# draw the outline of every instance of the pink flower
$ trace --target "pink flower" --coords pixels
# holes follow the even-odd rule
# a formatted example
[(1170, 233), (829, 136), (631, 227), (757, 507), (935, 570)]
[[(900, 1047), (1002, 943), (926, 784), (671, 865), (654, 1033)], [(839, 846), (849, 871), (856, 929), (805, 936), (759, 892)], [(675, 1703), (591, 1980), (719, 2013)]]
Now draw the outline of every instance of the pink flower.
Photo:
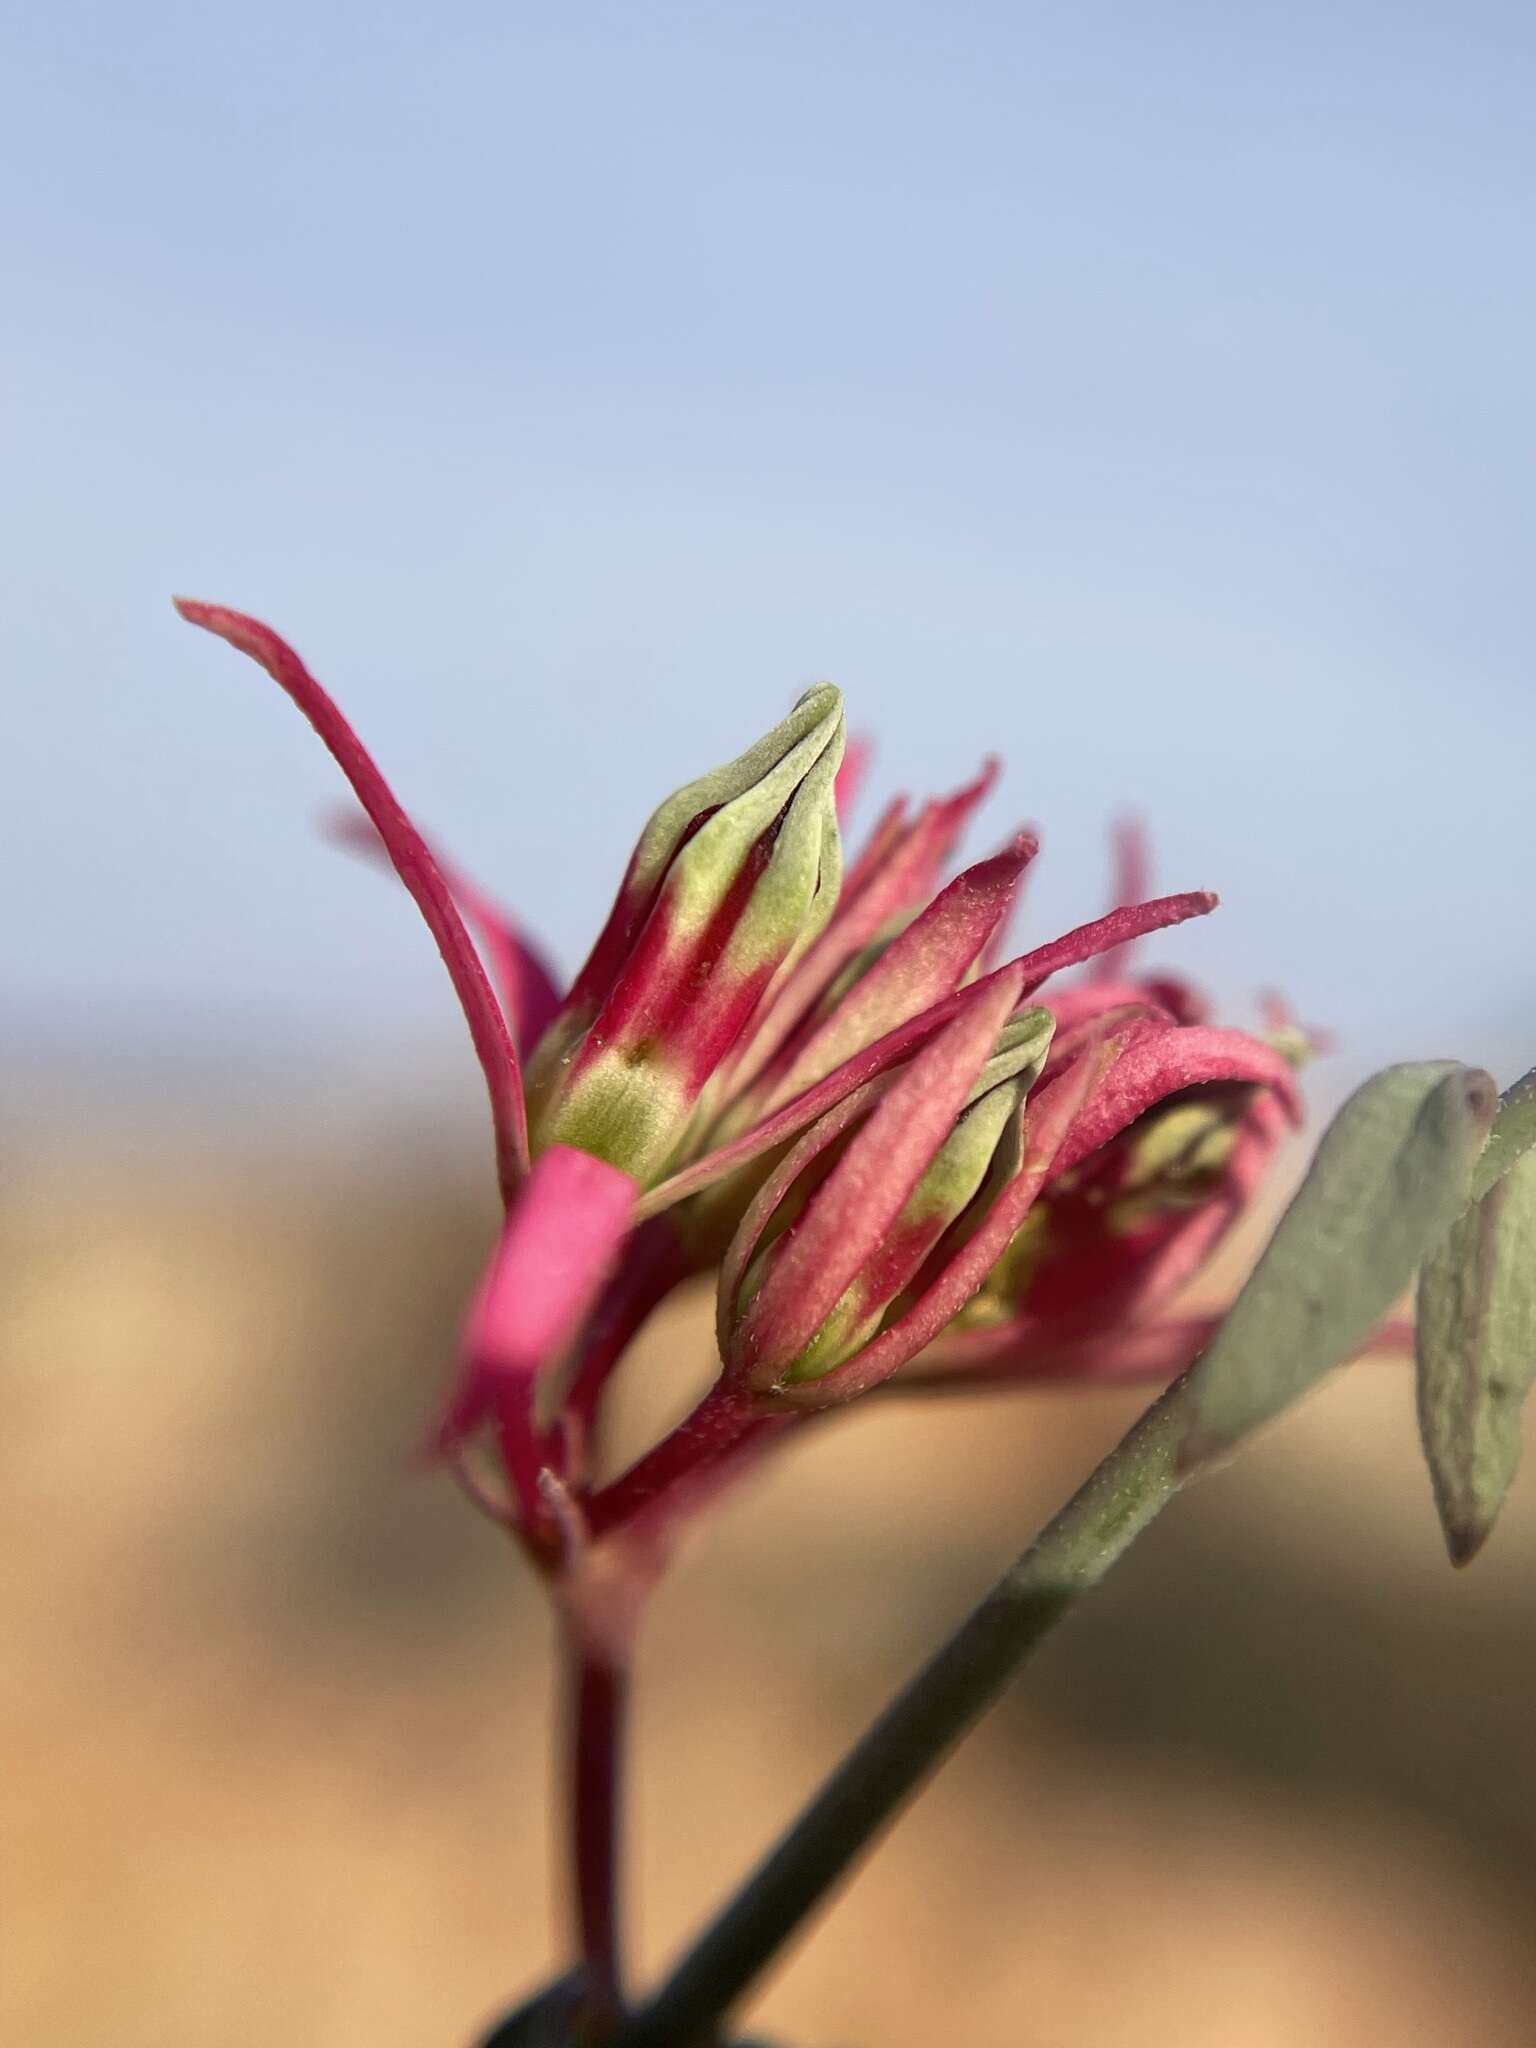
[[(862, 766), (862, 749), (846, 761), (839, 693), (819, 684), (756, 747), (677, 792), (651, 815), (588, 961), (563, 995), (537, 952), (485, 895), (437, 859), (332, 701), (288, 646), (254, 619), (182, 600), (180, 612), (258, 660), (306, 714), (346, 775), (370, 823), (346, 831), (389, 860), (421, 910), (453, 979), (486, 1080), (506, 1221), (469, 1320), (459, 1381), (436, 1441), (461, 1463), (489, 1429), (509, 1491), (504, 1511), (537, 1556), (556, 1567), (589, 1538), (628, 1528), (636, 1541), (716, 1491), (789, 1430), (910, 1368), (929, 1386), (1014, 1375), (1125, 1338), (1209, 1252), (1247, 1200), (1297, 1097), (1287, 1060), (1257, 1037), (1210, 1027), (1182, 984), (1132, 978), (1129, 950), (1139, 937), (1215, 907), (1203, 892), (1141, 902), (1139, 839), (1122, 834), (1122, 884), (1111, 912), (1049, 944), (997, 964), (1021, 879), (1038, 848), (1029, 832), (943, 882), (959, 833), (993, 783), (995, 766), (949, 798), (889, 807), (844, 875), (836, 811)], [(595, 1488), (588, 1455), (609, 1374), (646, 1315), (683, 1276), (718, 1265), (722, 1375), (692, 1416), (619, 1481)], [(1090, 979), (1032, 1000), (1061, 971), (1093, 962)]]

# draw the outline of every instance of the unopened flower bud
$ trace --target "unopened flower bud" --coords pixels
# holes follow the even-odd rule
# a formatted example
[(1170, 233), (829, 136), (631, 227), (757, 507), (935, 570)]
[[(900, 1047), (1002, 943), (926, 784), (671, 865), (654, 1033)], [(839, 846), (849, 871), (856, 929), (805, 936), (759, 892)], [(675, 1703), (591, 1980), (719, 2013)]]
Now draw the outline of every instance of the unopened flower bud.
[(1045, 1010), (1031, 1010), (1004, 1026), (1018, 990), (1007, 977), (981, 990), (888, 1087), (860, 1090), (808, 1131), (762, 1185), (725, 1259), (721, 1278), (719, 1339), (728, 1374), (761, 1391), (788, 1389), (825, 1378), (901, 1321), (909, 1298), (968, 1236), (992, 1197), (1016, 1178), (1022, 1160), (1020, 1114), (1029, 1088), (1044, 1064), (1054, 1025)]
[(591, 1152), (644, 1181), (663, 1170), (716, 1066), (731, 1051), (763, 995), (824, 928), (837, 899), (841, 865), (833, 784), (845, 741), (840, 693), (824, 683), (809, 690), (783, 722), (735, 761), (681, 789), (657, 810), (641, 836), (607, 925), (532, 1061), (529, 1090), (534, 1150), (561, 1143)]
[(1200, 1268), (1251, 1203), (1288, 1125), (1288, 1101), (1274, 1086), (1236, 1080), (1194, 1086), (1164, 1098), (1054, 1182), (1031, 1211), (1018, 1235), (960, 1321), (962, 1330), (1010, 1328), (1058, 1341), (1118, 1323), (1162, 1304)]

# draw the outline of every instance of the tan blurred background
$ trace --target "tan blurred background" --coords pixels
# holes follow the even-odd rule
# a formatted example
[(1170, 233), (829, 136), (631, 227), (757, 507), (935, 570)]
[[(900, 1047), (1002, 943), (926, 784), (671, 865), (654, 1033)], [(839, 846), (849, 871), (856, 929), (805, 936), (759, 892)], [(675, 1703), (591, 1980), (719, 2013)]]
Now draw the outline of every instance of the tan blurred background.
[[(459, 2048), (498, 2006), (555, 1964), (546, 1779), (550, 1638), (537, 1594), (444, 1479), (409, 1469), (491, 1221), (475, 1160), (450, 1161), (424, 1127), (332, 1140), (299, 1116), (255, 1142), (151, 1139), (111, 1124), (89, 1149), (30, 1132), (15, 1141), (1, 1209), (0, 1619), (5, 1647), (0, 2036), (10, 2045), (110, 2040), (116, 2048)], [(1397, 2048), (1404, 2042), (1519, 2044), (1536, 2034), (1535, 1486), (1525, 1485), (1483, 1560), (1460, 1577), (1441, 1558), (1401, 1366), (1360, 1366), (1177, 1507), (1048, 1645), (1004, 1707), (935, 1785), (763, 1995), (754, 2023), (805, 2048), (1218, 2048)], [(640, 1955), (655, 1969), (881, 1701), (1121, 1427), (1133, 1402), (1059, 1396), (856, 1413), (726, 1511), (663, 1595), (641, 1658), (630, 1892)], [(645, 1388), (699, 1368), (706, 1331), (696, 1302), (663, 1317), (639, 1364)]]

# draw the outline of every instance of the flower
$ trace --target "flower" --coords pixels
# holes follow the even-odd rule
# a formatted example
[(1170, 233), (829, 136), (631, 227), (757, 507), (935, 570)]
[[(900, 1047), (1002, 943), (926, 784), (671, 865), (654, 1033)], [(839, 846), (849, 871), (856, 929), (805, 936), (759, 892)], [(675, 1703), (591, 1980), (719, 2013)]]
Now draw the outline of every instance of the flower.
[[(1180, 982), (1132, 975), (1134, 942), (1216, 906), (1204, 892), (1146, 900), (1141, 839), (1124, 828), (1114, 907), (1051, 943), (1000, 961), (1009, 920), (1038, 841), (1027, 832), (943, 882), (958, 836), (995, 781), (995, 763), (962, 789), (914, 809), (902, 798), (885, 810), (844, 875), (837, 822), (865, 763), (861, 744), (845, 753), (841, 697), (818, 684), (754, 748), (676, 793), (651, 814), (588, 961), (563, 994), (539, 952), (489, 898), (437, 858), (328, 694), (286, 644), (259, 622), (223, 607), (178, 600), (181, 613), (259, 661), (304, 712), (336, 759), (365, 813), (342, 836), (389, 861), (421, 911), (448, 968), (485, 1075), (505, 1219), (466, 1326), (459, 1377), (434, 1441), (482, 1495), (471, 1461), (489, 1430), (507, 1490), (491, 1502), (545, 1568), (558, 1573), (604, 1536), (641, 1544), (715, 1493), (792, 1430), (878, 1386), (940, 1388), (1098, 1365), (1117, 1343), (1157, 1370), (1174, 1356), (1147, 1318), (1217, 1242), (1247, 1202), (1297, 1101), (1290, 1065), (1274, 1044), (1206, 1023), (1199, 999)], [(597, 1485), (590, 1455), (610, 1374), (645, 1317), (684, 1277), (717, 1267), (721, 1374), (690, 1415), (624, 1475)], [(1086, 965), (1087, 979), (1059, 989), (1053, 977)]]

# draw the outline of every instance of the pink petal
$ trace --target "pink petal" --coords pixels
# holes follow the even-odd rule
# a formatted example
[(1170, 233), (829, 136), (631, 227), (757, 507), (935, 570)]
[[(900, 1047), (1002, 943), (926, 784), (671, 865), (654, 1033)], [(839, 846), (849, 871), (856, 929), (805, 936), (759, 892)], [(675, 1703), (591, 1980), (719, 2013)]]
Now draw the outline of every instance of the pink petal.
[(224, 607), (178, 598), (174, 604), (183, 618), (221, 637), (264, 667), (310, 721), (351, 784), (436, 941), (461, 1004), (486, 1079), (495, 1134), (498, 1173), (504, 1199), (510, 1202), (528, 1169), (526, 1116), (517, 1055), (501, 1010), (443, 876), (426, 845), (346, 719), (289, 646), (260, 622)]
[[(1033, 869), (1032, 863), (1016, 889), (1007, 909), (979, 954), (976, 966), (981, 973), (989, 972), (1004, 962), (1007, 955), (1013, 928), (1019, 917)], [(1032, 826), (1023, 826), (1018, 836), (1026, 838), (1038, 849), (1040, 844), (1039, 832)]]
[(562, 1406), (562, 1424), (568, 1435), (579, 1433), (575, 1464), (579, 1467), (607, 1380), (653, 1310), (679, 1285), (697, 1270), (697, 1261), (681, 1241), (669, 1216), (659, 1216), (637, 1227), (612, 1278), (588, 1319), (571, 1384)]
[(1287, 1115), (1271, 1089), (1241, 1088), (1250, 1098), (1237, 1126), (1236, 1141), (1218, 1181), (1197, 1207), (1154, 1214), (1130, 1229), (1106, 1230), (1106, 1201), (1113, 1199), (1116, 1166), (1124, 1163), (1115, 1141), (1086, 1163), (1087, 1180), (1067, 1194), (1053, 1214), (1050, 1247), (1031, 1280), (1024, 1305), (1013, 1322), (986, 1330), (950, 1334), (941, 1347), (946, 1357), (956, 1349), (975, 1359), (997, 1349), (1054, 1354), (1082, 1342), (1098, 1342), (1131, 1320), (1142, 1320), (1177, 1294), (1209, 1260), (1220, 1243), (1250, 1207), (1285, 1129)]
[[(882, 1391), (890, 1396), (999, 1391), (1021, 1386), (1070, 1383), (1081, 1386), (1108, 1386), (1166, 1382), (1189, 1368), (1226, 1319), (1223, 1313), (1182, 1317), (1131, 1326), (1108, 1334), (1098, 1334), (1052, 1348), (1038, 1340), (1016, 1339), (1006, 1347), (971, 1357), (946, 1337), (930, 1364), (922, 1360), (890, 1381)], [(1393, 1318), (1379, 1326), (1355, 1357), (1381, 1353), (1412, 1359), (1414, 1338), (1412, 1321)]]
[(1072, 1071), (1032, 1095), (1024, 1112), (1025, 1151), (1019, 1172), (991, 1202), (977, 1228), (940, 1267), (912, 1308), (859, 1352), (819, 1380), (779, 1390), (781, 1398), (807, 1408), (824, 1408), (852, 1400), (880, 1384), (935, 1340), (979, 1290), (1016, 1233), (1044, 1184), (1083, 1104), (1103, 1070), (1104, 1055), (1089, 1052)]
[(1050, 992), (1042, 998), (1042, 1005), (1056, 1018), (1057, 1030), (1056, 1049), (1060, 1048), (1068, 1033), (1078, 1034), (1081, 1027), (1119, 1011), (1150, 1017), (1163, 1017), (1169, 1024), (1182, 1020), (1148, 1001), (1146, 986), (1132, 982), (1084, 981), (1068, 988)]
[(1218, 1186), (1206, 1201), (1162, 1232), (1161, 1242), (1141, 1257), (1122, 1298), (1124, 1312), (1144, 1317), (1177, 1293), (1207, 1264), (1222, 1241), (1250, 1207), (1281, 1142), (1287, 1121), (1286, 1109), (1273, 1091), (1257, 1093), (1244, 1115)]
[(1208, 1082), (1245, 1082), (1271, 1086), (1290, 1119), (1299, 1123), (1301, 1108), (1299, 1092), (1290, 1065), (1268, 1046), (1240, 1031), (1203, 1026), (1164, 1026), (1153, 1022), (1131, 1025), (1106, 1076), (1091, 1098), (1053, 1165), (1052, 1178), (1069, 1169), (1127, 1127), (1156, 1102), (1187, 1087)]
[[(434, 850), (433, 856), (463, 917), (478, 937), (520, 1054), (526, 1056), (534, 1047), (563, 1001), (545, 956), (493, 899)], [(348, 809), (337, 812), (325, 822), (328, 835), (357, 853), (392, 866), (380, 835), (363, 812)]]
[(1037, 850), (1037, 842), (1022, 834), (1002, 852), (958, 875), (890, 946), (823, 1019), (771, 1070), (765, 1086), (770, 1103), (794, 1098), (865, 1045), (917, 1015), (957, 987), (1006, 913), (1023, 872)]
[[(1124, 933), (1127, 919), (1140, 920), (1140, 929), (1151, 930), (1209, 911), (1217, 899), (1208, 895), (1167, 897), (1096, 921), (1005, 968), (997, 969), (938, 1001), (854, 1053), (830, 1073), (732, 1139), (653, 1188), (643, 1199), (638, 1214), (648, 1216), (680, 1202), (794, 1136), (843, 1096), (890, 1069), (955, 1015), (962, 1000), (1018, 967), (1028, 975), (1024, 996), (1051, 972), (1091, 956), (1102, 933)], [(1143, 1020), (1156, 1015), (1142, 1002), (1136, 1011)]]
[(731, 1346), (740, 1287), (772, 1218), (803, 1173), (855, 1123), (865, 1116), (891, 1082), (887, 1076), (847, 1093), (798, 1136), (781, 1159), (775, 1164), (751, 1200), (723, 1256), (716, 1290), (718, 1347), (723, 1357)]
[(1187, 892), (1120, 908), (1071, 931), (1021, 959), (1020, 963), (1027, 976), (1025, 995), (1032, 994), (1050, 975), (1108, 951), (1115, 951), (1139, 936), (1209, 913), (1220, 901), (1212, 892)]
[(845, 1097), (895, 1067), (956, 1015), (961, 1006), (983, 989), (996, 986), (1015, 969), (1006, 966), (966, 985), (861, 1049), (824, 1078), (743, 1132), (655, 1186), (641, 1200), (636, 1212), (642, 1219), (674, 1206), (788, 1140)]
[(834, 781), (834, 796), (839, 822), (845, 824), (866, 779), (873, 752), (872, 742), (856, 734), (846, 742), (843, 758)]
[(839, 908), (853, 900), (867, 885), (871, 876), (881, 868), (890, 857), (894, 848), (911, 829), (907, 816), (909, 806), (907, 797), (899, 795), (889, 802), (878, 818), (857, 858), (850, 862), (843, 875)]
[[(1191, 1364), (1221, 1325), (1222, 1315), (1200, 1315), (1124, 1327), (1053, 1345), (1045, 1339), (1008, 1332), (980, 1331), (942, 1337), (932, 1349), (931, 1360), (919, 1359), (889, 1383), (891, 1395), (993, 1390), (1021, 1384), (1161, 1382), (1172, 1378)], [(967, 1337), (998, 1339), (987, 1348), (966, 1346)]]
[[(898, 797), (883, 813), (868, 844), (844, 876), (843, 895), (846, 904), (862, 897), (864, 890), (880, 877), (884, 915), (919, 904), (930, 894), (970, 818), (994, 786), (1001, 766), (995, 757), (988, 757), (973, 780), (945, 797), (928, 800), (910, 823), (906, 819), (907, 799)], [(889, 878), (885, 872), (893, 861), (899, 868), (899, 879)], [(878, 920), (868, 926), (870, 936), (878, 927)]]
[[(773, 1376), (803, 1351), (897, 1218), (948, 1135), (1017, 998), (1017, 976), (1006, 976), (967, 1002), (953, 1022), (931, 1040), (884, 1095), (776, 1249), (769, 1270), (731, 1342), (732, 1362), (747, 1379), (766, 1369)], [(756, 1238), (767, 1218), (767, 1209), (742, 1228)]]
[(898, 918), (926, 902), (965, 822), (989, 791), (997, 773), (997, 763), (990, 759), (972, 782), (950, 796), (930, 802), (913, 822), (906, 822), (906, 799), (896, 798), (878, 822), (868, 847), (845, 876), (837, 907), (830, 924), (755, 1019), (726, 1077), (726, 1092), (737, 1097), (756, 1080), (796, 1030), (806, 1026), (819, 1000), (844, 968)]
[(557, 1363), (598, 1297), (631, 1226), (638, 1184), (628, 1175), (592, 1155), (556, 1145), (539, 1157), (510, 1211), (467, 1323), (464, 1372), (438, 1436), (441, 1449), (452, 1450), (492, 1417), (497, 1424), (508, 1470), (528, 1515), (538, 1507), (537, 1476), (544, 1453), (533, 1409), (536, 1380)]
[(979, 981), (884, 1036), (873, 1045), (862, 1049), (834, 1072), (777, 1111), (750, 1126), (748, 1130), (658, 1184), (642, 1197), (636, 1212), (643, 1219), (679, 1203), (793, 1137), (858, 1088), (885, 1073), (953, 1017), (963, 997), (988, 984)]
[[(1119, 820), (1113, 828), (1114, 874), (1111, 908), (1115, 909), (1138, 903), (1146, 898), (1150, 882), (1150, 853), (1145, 827), (1139, 818), (1128, 816)], [(1090, 972), (1091, 981), (1122, 980), (1128, 968), (1135, 941), (1131, 938), (1119, 942), (1100, 956)]]

